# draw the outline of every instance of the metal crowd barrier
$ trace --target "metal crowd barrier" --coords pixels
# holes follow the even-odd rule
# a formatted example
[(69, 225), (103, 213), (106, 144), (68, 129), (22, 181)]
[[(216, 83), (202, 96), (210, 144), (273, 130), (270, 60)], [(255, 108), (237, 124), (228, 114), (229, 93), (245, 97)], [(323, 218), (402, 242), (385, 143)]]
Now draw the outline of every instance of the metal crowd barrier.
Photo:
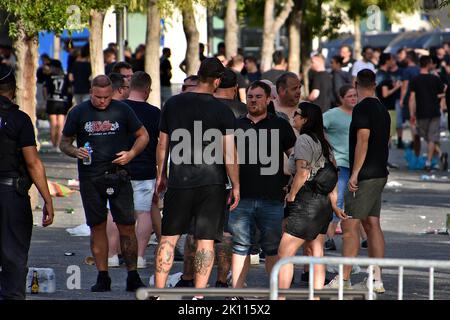
[(403, 276), (405, 267), (412, 268), (429, 268), (429, 300), (434, 300), (434, 274), (435, 268), (450, 270), (450, 261), (446, 260), (424, 260), (402, 259), (394, 259), (386, 258), (382, 259), (366, 258), (323, 257), (319, 258), (303, 256), (297, 256), (280, 259), (273, 267), (270, 277), (270, 300), (277, 300), (279, 293), (285, 294), (278, 287), (278, 277), (281, 267), (286, 264), (309, 264), (309, 299), (313, 299), (322, 290), (314, 292), (313, 282), (314, 274), (314, 264), (339, 265), (339, 278), (338, 299), (343, 300), (344, 293), (343, 282), (343, 265), (357, 265), (368, 266), (368, 300), (373, 300), (375, 296), (373, 290), (373, 270), (374, 266), (387, 267), (398, 267), (398, 300), (403, 300)]
[[(268, 288), (245, 288), (241, 289), (223, 288), (207, 288), (203, 289), (187, 288), (166, 288), (162, 289), (150, 288), (139, 288), (136, 293), (136, 298), (139, 300), (147, 300), (154, 296), (159, 296), (163, 299), (170, 298), (174, 300), (180, 300), (182, 296), (192, 297), (193, 296), (224, 297), (244, 297), (254, 299), (257, 297), (267, 299), (270, 295), (272, 291)], [(309, 294), (308, 290), (304, 289), (285, 289), (278, 291), (288, 297), (295, 297), (308, 298)], [(345, 294), (346, 298), (357, 300), (367, 300), (367, 292), (365, 291), (351, 290), (353, 291), (346, 291)], [(316, 296), (326, 299), (336, 299), (336, 294), (335, 290), (322, 290), (316, 293)]]

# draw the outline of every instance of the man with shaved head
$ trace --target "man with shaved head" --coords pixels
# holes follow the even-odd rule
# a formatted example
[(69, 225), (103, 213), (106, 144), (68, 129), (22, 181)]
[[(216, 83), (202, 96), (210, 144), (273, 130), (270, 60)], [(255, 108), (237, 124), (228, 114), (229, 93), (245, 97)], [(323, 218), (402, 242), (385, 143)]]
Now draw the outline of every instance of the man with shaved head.
[[(90, 288), (92, 292), (103, 292), (111, 290), (111, 279), (108, 274), (108, 244), (106, 232), (107, 212), (106, 206), (108, 199), (113, 219), (119, 229), (122, 252), (128, 271), (126, 290), (133, 291), (144, 286), (137, 272), (137, 242), (135, 232), (135, 223), (133, 201), (133, 191), (127, 171), (127, 164), (145, 148), (149, 140), (147, 131), (134, 112), (127, 104), (112, 99), (113, 91), (111, 80), (106, 75), (100, 75), (93, 79), (90, 93), (92, 98), (76, 106), (69, 112), (64, 128), (60, 148), (63, 152), (70, 156), (78, 159), (78, 168), (80, 184), (80, 192), (87, 222), (91, 230), (91, 249), (95, 260), (95, 264), (99, 272), (96, 284)], [(136, 139), (133, 145), (129, 150), (129, 140), (132, 134)], [(88, 142), (90, 146), (91, 152), (86, 147)], [(72, 145), (76, 139), (77, 147)]]

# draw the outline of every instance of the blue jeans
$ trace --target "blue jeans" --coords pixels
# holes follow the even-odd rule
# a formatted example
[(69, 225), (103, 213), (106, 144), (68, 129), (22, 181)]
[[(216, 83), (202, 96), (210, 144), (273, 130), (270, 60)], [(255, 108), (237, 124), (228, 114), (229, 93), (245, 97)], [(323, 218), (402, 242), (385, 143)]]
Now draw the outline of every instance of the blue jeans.
[[(344, 208), (344, 196), (350, 176), (350, 169), (345, 167), (339, 166), (338, 183), (338, 189), (337, 206), (342, 209)], [(333, 213), (333, 219), (331, 223), (337, 223), (340, 219), (336, 216), (334, 212)]]
[(233, 253), (246, 256), (250, 254), (251, 246), (256, 244), (253, 231), (255, 224), (260, 232), (260, 240), (261, 248), (267, 256), (272, 256), (277, 255), (279, 245), (282, 233), (282, 221), (284, 213), (283, 204), (281, 201), (257, 199), (241, 199), (237, 208), (230, 212), (229, 221), (229, 228), (233, 236)]

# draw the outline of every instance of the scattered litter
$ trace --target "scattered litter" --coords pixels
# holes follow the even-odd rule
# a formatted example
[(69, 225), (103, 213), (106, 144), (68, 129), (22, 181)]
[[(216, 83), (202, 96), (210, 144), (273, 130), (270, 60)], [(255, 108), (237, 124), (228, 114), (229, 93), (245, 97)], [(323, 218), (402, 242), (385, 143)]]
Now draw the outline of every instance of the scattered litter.
[(402, 184), (396, 181), (389, 181), (386, 185), (386, 187), (393, 188), (397, 187), (401, 187), (402, 185)]
[(86, 225), (88, 224), (82, 224), (78, 226), (73, 228), (67, 228), (66, 230), (70, 235), (75, 236), (90, 236), (90, 230), (89, 226)]
[[(411, 170), (422, 170), (425, 168), (426, 160), (426, 156), (422, 155), (418, 157), (416, 156), (411, 148), (406, 148), (404, 152), (404, 157), (407, 163), (408, 169)], [(434, 158), (433, 156), (431, 163), (431, 167), (434, 168), (439, 165), (439, 159), (436, 155)]]
[(79, 180), (75, 179), (69, 179), (67, 184), (71, 189), (75, 190), (79, 190)]
[(42, 208), (42, 206), (40, 205), (36, 205), (35, 209), (37, 210), (41, 210)]
[(64, 255), (67, 256), (73, 256), (76, 254), (72, 252), (65, 252)]
[(75, 191), (59, 183), (51, 181), (48, 181), (48, 186), (50, 193), (51, 196), (61, 197), (65, 197), (75, 192)]
[(90, 256), (89, 256), (87, 257), (86, 257), (84, 262), (86, 263), (84, 264), (91, 265), (95, 265), (95, 261), (94, 257)]
[(429, 223), (433, 223), (433, 220), (429, 220)]
[(419, 178), (423, 181), (431, 180), (435, 180), (436, 178), (436, 176), (434, 175), (428, 176), (430, 175), (423, 175)]
[(426, 216), (421, 216), (423, 215), (419, 216), (420, 218), (424, 220), (425, 218), (426, 220)]
[(75, 212), (74, 208), (66, 208), (65, 211), (65, 213), (69, 214), (73, 214)]

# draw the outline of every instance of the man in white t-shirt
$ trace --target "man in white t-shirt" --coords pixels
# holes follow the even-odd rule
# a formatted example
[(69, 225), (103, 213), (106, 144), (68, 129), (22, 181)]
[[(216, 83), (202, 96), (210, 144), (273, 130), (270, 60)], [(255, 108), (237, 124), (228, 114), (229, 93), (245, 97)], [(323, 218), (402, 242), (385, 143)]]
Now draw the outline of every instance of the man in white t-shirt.
[(362, 50), (362, 55), (363, 59), (361, 60), (356, 61), (353, 65), (352, 71), (353, 85), (354, 83), (358, 72), (364, 69), (368, 69), (374, 72), (375, 72), (375, 67), (371, 61), (373, 54), (373, 48), (369, 46), (365, 46)]

